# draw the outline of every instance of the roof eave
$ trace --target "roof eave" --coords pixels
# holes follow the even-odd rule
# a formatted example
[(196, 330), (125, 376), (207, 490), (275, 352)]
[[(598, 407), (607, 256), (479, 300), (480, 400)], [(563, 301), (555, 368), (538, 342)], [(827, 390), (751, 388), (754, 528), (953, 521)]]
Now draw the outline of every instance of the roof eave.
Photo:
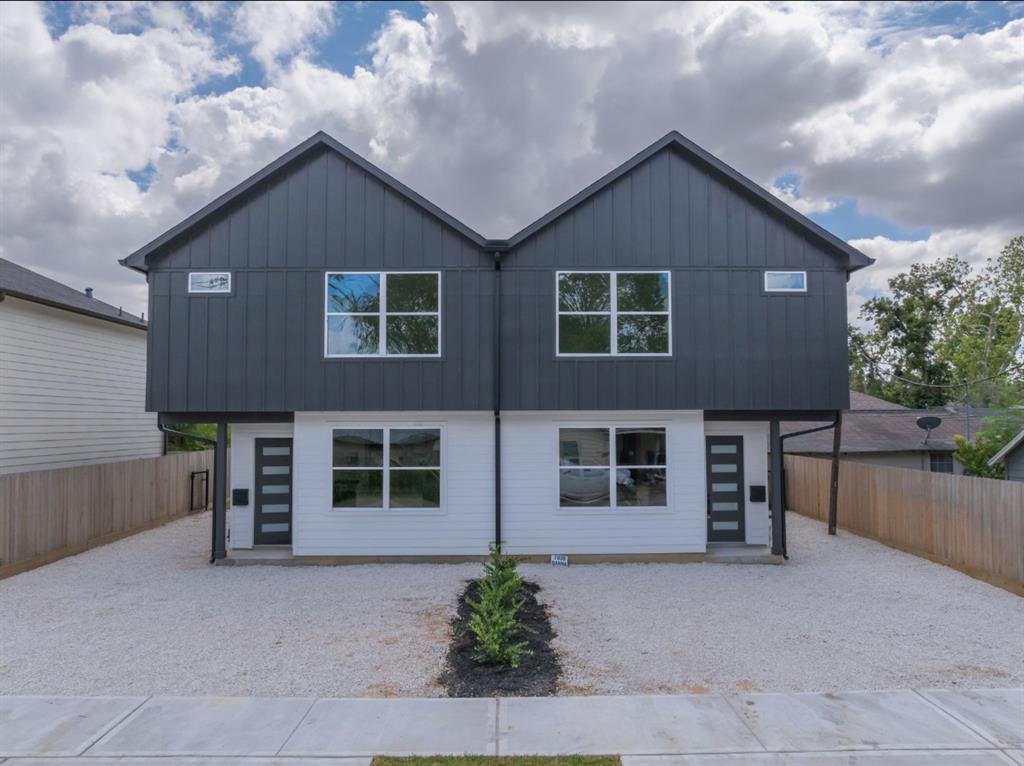
[(124, 317), (116, 317), (74, 306), (11, 289), (0, 289), (0, 294), (80, 315), (122, 325), (143, 331), (148, 331), (148, 325), (143, 321), (135, 320)]
[(1003, 461), (1007, 455), (1024, 441), (1024, 429), (1022, 429), (987, 462), (988, 466), (993, 467)]

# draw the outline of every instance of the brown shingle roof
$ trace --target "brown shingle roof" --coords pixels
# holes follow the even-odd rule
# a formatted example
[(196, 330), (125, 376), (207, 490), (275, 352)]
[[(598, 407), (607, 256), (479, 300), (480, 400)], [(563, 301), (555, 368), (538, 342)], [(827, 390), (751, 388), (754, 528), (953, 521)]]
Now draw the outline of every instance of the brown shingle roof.
[[(952, 451), (957, 448), (953, 436), (960, 435), (972, 438), (983, 425), (983, 418), (993, 414), (989, 409), (973, 408), (969, 411), (948, 407), (921, 409), (902, 409), (850, 410), (843, 414), (841, 451), (845, 453), (924, 451)], [(789, 438), (785, 441), (787, 453), (831, 453), (833, 434), (831, 430)], [(927, 415), (938, 417), (943, 422), (928, 434), (917, 426), (917, 419)], [(820, 425), (812, 422), (787, 422), (782, 424), (782, 433), (791, 433)]]

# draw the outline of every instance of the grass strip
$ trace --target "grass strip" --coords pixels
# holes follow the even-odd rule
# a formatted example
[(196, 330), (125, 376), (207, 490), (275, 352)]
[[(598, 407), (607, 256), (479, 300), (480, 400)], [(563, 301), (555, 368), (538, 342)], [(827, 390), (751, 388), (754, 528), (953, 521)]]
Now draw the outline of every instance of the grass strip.
[(415, 756), (403, 757), (377, 756), (372, 759), (371, 766), (620, 766), (620, 758), (616, 756), (592, 756), (574, 755), (552, 756), (467, 756)]

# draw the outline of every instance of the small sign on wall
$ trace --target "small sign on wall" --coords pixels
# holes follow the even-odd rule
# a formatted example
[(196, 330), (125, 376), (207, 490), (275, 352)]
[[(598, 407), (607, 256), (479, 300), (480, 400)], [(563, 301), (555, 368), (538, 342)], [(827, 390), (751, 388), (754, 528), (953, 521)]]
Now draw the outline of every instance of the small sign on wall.
[(562, 554), (551, 554), (550, 561), (551, 565), (556, 566), (569, 566), (569, 559), (568, 555)]

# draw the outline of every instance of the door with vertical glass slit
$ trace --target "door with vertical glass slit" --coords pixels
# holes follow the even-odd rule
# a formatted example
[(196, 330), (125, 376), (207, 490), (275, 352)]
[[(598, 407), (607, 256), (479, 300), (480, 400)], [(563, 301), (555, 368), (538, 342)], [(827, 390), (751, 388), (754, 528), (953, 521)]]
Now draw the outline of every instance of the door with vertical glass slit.
[(743, 473), (743, 436), (706, 436), (707, 500), (708, 542), (745, 542), (744, 478)]
[(255, 545), (271, 545), (290, 544), (292, 540), (292, 438), (257, 438), (255, 442), (256, 461), (255, 470), (254, 537)]

